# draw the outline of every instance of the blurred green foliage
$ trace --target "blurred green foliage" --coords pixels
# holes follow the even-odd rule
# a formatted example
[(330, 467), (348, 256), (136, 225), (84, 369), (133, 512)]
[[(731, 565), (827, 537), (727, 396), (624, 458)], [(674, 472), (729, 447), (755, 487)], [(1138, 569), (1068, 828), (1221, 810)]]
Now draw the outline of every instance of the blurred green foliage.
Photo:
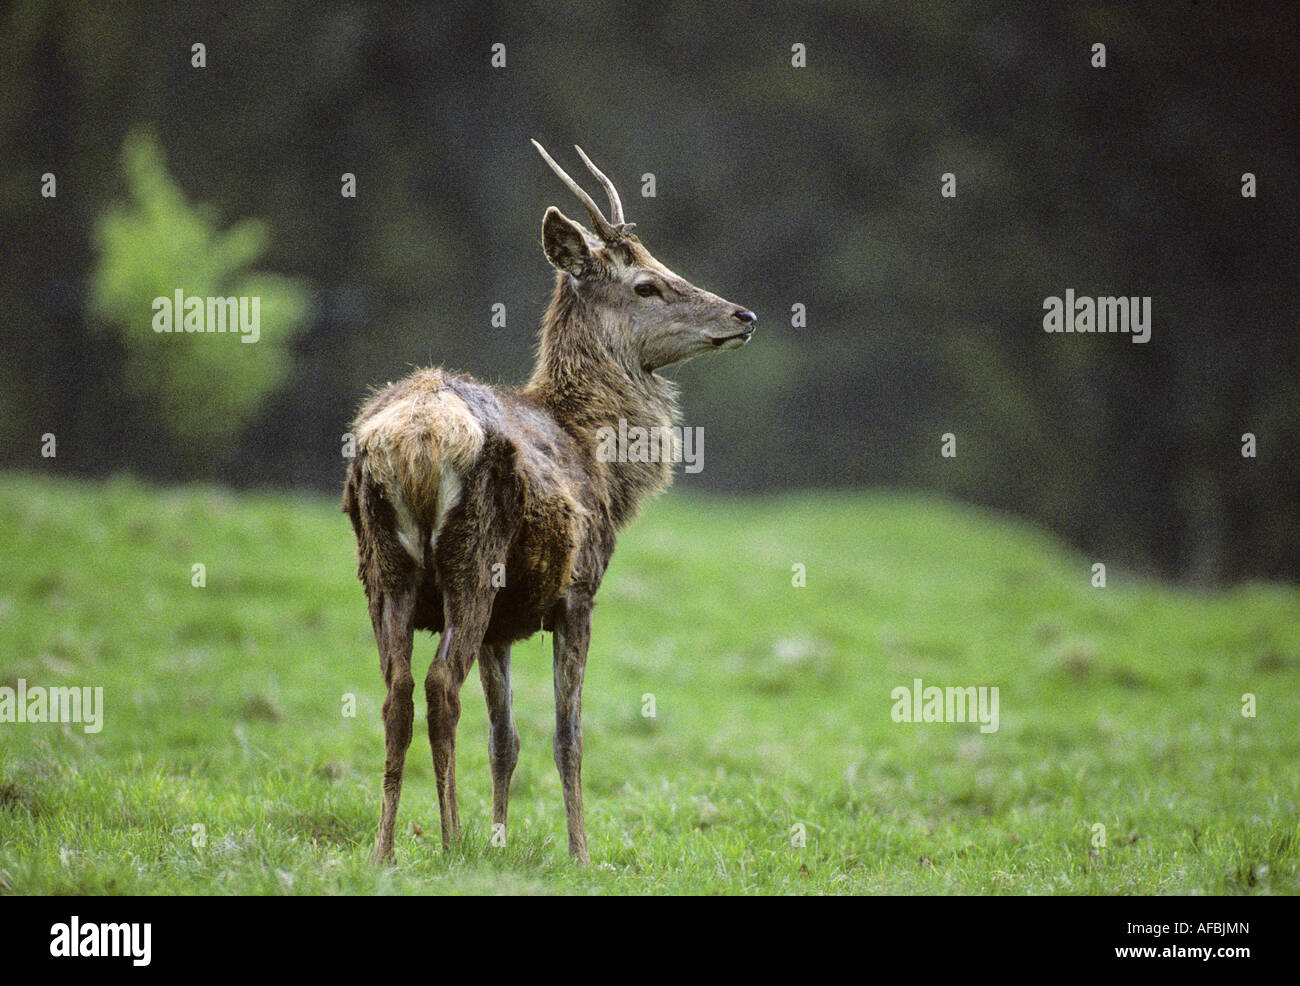
[[(268, 229), (262, 220), (243, 220), (224, 232), (219, 229), (214, 207), (190, 203), (166, 169), (163, 153), (155, 134), (134, 131), (123, 145), (122, 164), (129, 192), (128, 201), (111, 203), (94, 231), (99, 260), (91, 275), (91, 326), (116, 333), (125, 348), (124, 386), (148, 403), (181, 454), (199, 459), (222, 454), (290, 371), (289, 340), (303, 328), (309, 309), (309, 293), (302, 280), (249, 271), (267, 249)], [(257, 335), (154, 331), (155, 299), (165, 299), (170, 309), (177, 289), (187, 298), (259, 298), (260, 322)], [(184, 312), (177, 309), (172, 315), (178, 330)]]
[[(1280, 5), (1264, 19), (1198, 4), (1102, 0), (1084, 5), (865, 0), (760, 8), (741, 0), (637, 6), (585, 0), (447, 5), (371, 5), (335, 0), (240, 6), (131, 0), (101, 6), (51, 0), (11, 5), (0, 28), (0, 221), (8, 251), (0, 295), (0, 451), (9, 461), (91, 475), (125, 468), (159, 478), (338, 488), (341, 436), (368, 388), (431, 362), (507, 384), (525, 379), (553, 274), (538, 245), (544, 208), (577, 206), (527, 143), (534, 136), (577, 172), (576, 142), (613, 178), (646, 246), (679, 274), (758, 313), (757, 336), (743, 351), (679, 367), (686, 424), (708, 432), (706, 467), (681, 485), (735, 491), (882, 486), (922, 488), (1028, 516), (1102, 559), (1212, 584), (1248, 576), (1300, 578), (1300, 347), (1290, 286), (1300, 281), (1300, 196), (1292, 194), (1300, 103), (1300, 6)], [(121, 391), (132, 355), (121, 334), (93, 332), (95, 229), (115, 198), (122, 141), (142, 126), (156, 133), (177, 186), (227, 219), (257, 215), (273, 230), (262, 264), (312, 286), (312, 313), (289, 353), (290, 368), (242, 429), (188, 442), (196, 452), (230, 436), (240, 456), (159, 457), (179, 401), (144, 406)], [(1080, 294), (1152, 296), (1153, 339), (1045, 335), (1041, 303), (1070, 287)], [(193, 344), (237, 373), (279, 373), (269, 345), (156, 336), (142, 328), (154, 352)], [(131, 245), (144, 262), (167, 263), (169, 244)], [(60, 435), (58, 460), (38, 459), (43, 432)], [(45, 172), (59, 176), (57, 200), (38, 193)], [(1258, 198), (1241, 197), (1242, 173), (1257, 175)], [(1240, 456), (1244, 432), (1258, 436), (1258, 457)], [(939, 455), (942, 434), (957, 436), (957, 458)], [(340, 196), (342, 174), (357, 176), (356, 198)], [(790, 65), (794, 42), (807, 45), (806, 68)], [(943, 174), (955, 175), (957, 198), (939, 196)], [(1107, 68), (1090, 65), (1096, 42), (1107, 44)], [(505, 68), (490, 65), (495, 43), (507, 45)], [(507, 306), (505, 327), (489, 323), (493, 304)], [(206, 68), (191, 64), (194, 43), (206, 44)], [(644, 174), (655, 175), (656, 196), (640, 195)], [(807, 324), (792, 325), (793, 304), (806, 305)]]

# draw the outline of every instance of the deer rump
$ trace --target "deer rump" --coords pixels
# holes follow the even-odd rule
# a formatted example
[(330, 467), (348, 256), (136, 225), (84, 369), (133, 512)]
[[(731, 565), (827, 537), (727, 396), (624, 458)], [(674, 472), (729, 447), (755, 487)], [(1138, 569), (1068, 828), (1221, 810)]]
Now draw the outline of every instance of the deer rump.
[(414, 628), (440, 632), (444, 626), (443, 592), (448, 586), (465, 595), (479, 596), (488, 585), (497, 589), (484, 642), (510, 643), (552, 626), (552, 612), (571, 582), (585, 514), (572, 493), (580, 473), (579, 454), (571, 437), (548, 416), (513, 393), (497, 391), (466, 377), (426, 368), (375, 393), (362, 408), (353, 426), (357, 451), (349, 467), (342, 506), (350, 519), (357, 539), (358, 573), (372, 607), (384, 596), (417, 588)]

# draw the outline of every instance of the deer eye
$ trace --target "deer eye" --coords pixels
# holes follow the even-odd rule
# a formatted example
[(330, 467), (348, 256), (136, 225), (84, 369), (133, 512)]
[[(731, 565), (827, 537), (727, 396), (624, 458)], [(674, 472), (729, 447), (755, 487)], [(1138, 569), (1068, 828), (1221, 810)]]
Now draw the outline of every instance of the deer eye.
[(635, 285), (634, 290), (637, 295), (643, 297), (648, 297), (660, 295), (657, 285), (649, 281), (644, 281)]

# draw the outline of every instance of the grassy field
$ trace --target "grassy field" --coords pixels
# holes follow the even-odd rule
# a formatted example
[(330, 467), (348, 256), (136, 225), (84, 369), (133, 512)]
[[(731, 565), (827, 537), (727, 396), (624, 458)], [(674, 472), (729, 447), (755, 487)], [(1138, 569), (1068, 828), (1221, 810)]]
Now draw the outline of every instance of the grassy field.
[[(560, 789), (551, 758), (550, 638), (525, 641), (514, 649), (516, 711), (522, 738), (507, 848), (489, 846), (486, 718), (476, 673), (467, 681), (458, 755), (464, 846), (443, 855), (420, 690), (393, 868), (369, 866), (382, 765), (381, 682), (346, 518), (324, 499), (149, 487), (132, 481), (86, 484), (4, 474), (0, 487), (0, 686), (102, 686), (104, 727), (93, 735), (77, 724), (0, 723), (0, 889), (14, 894), (375, 893), (1297, 893), (1300, 881), (1300, 590), (1257, 584), (1215, 596), (1174, 589), (1109, 569), (1106, 589), (1090, 585), (1092, 562), (1016, 521), (937, 500), (884, 494), (709, 501), (670, 493), (624, 536), (599, 599), (585, 694), (585, 785), (592, 866), (578, 869), (567, 860)], [(891, 691), (918, 678), (926, 685), (999, 687), (1000, 729), (984, 733), (976, 723), (895, 723)], [(425, 634), (416, 643), (417, 683), (436, 643)], [(205, 565), (206, 586), (191, 586), (193, 564)], [(806, 586), (792, 586), (793, 565), (806, 566)], [(1243, 693), (1255, 695), (1256, 716), (1243, 716)]]

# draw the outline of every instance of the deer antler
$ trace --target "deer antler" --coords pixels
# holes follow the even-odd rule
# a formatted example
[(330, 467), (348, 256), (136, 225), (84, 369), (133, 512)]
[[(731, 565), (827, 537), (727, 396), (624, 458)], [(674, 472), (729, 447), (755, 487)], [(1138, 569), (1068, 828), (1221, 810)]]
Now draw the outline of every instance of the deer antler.
[(624, 222), (623, 208), (617, 191), (612, 181), (599, 169), (595, 165), (580, 147), (575, 144), (575, 149), (588, 168), (603, 186), (609, 198), (611, 206), (611, 222), (616, 226), (624, 226), (629, 225)]
[(611, 181), (593, 165), (580, 148), (575, 148), (589, 168), (600, 181), (610, 197), (614, 223), (609, 222), (589, 195), (552, 158), (534, 138), (532, 143), (549, 166), (586, 208), (598, 236), (607, 243), (613, 243), (625, 237), (635, 224), (624, 223), (621, 201)]

